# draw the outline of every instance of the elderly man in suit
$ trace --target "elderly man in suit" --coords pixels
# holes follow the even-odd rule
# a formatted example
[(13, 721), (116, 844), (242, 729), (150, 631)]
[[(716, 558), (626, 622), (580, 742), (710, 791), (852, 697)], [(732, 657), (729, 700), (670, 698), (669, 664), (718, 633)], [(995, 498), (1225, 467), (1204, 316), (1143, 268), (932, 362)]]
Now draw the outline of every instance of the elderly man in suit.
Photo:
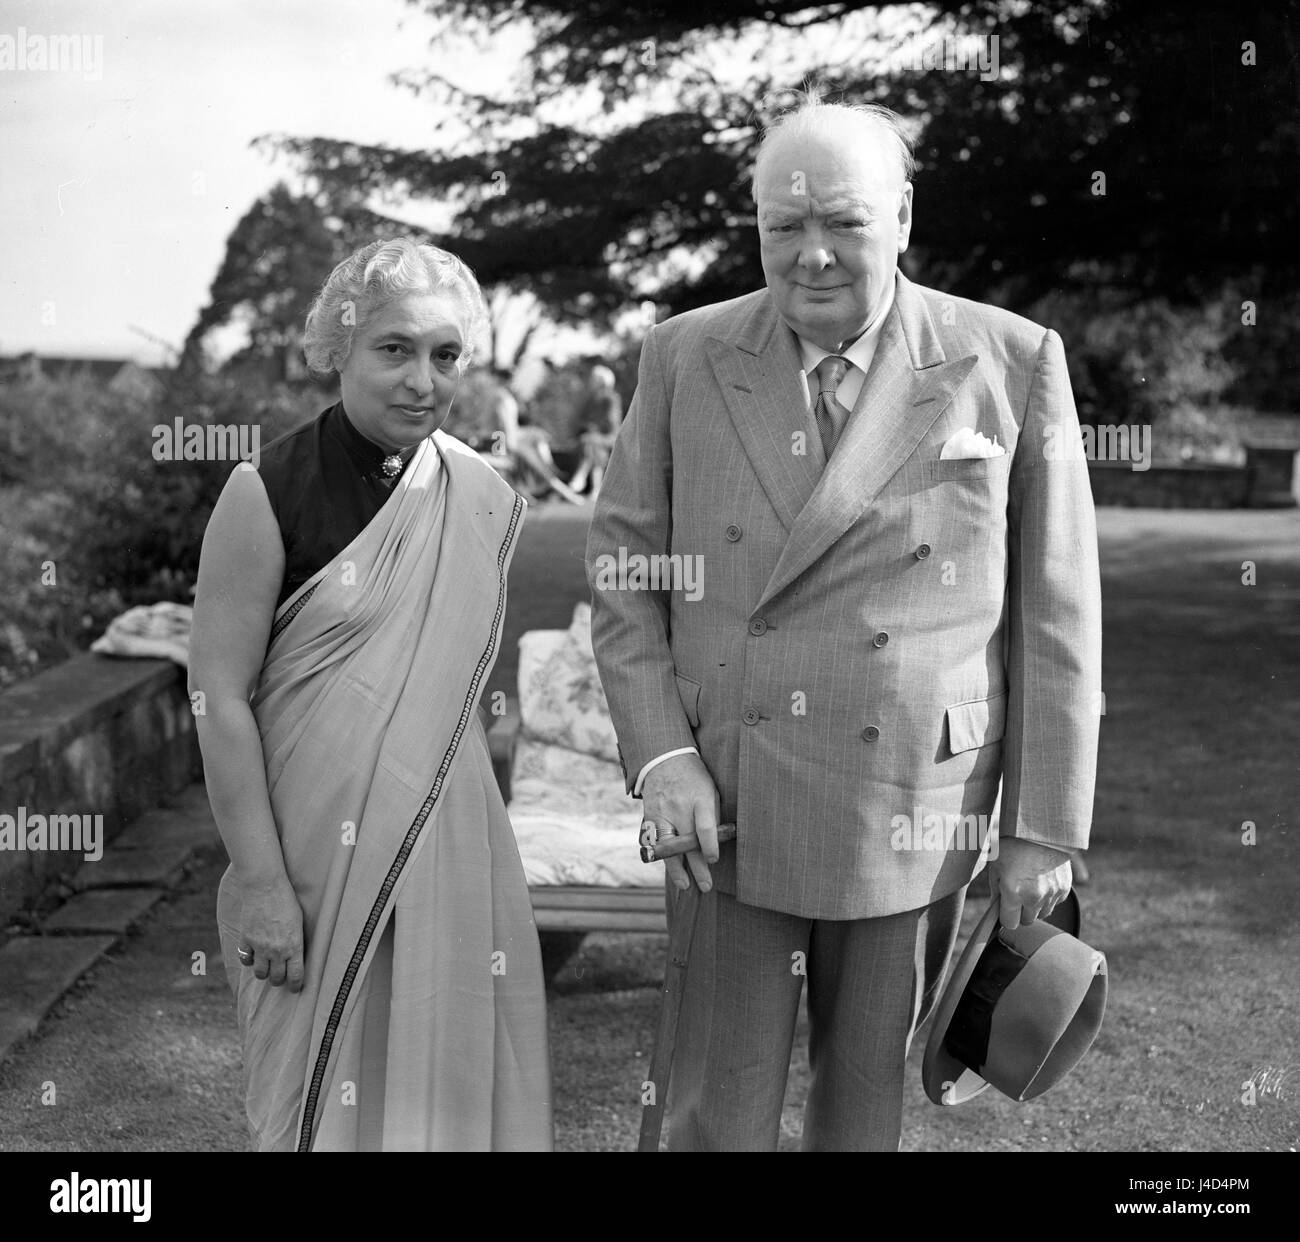
[[(695, 881), (702, 890), (668, 1110), (670, 1149), (754, 1150), (775, 1148), (802, 985), (807, 977), (812, 1080), (802, 1136), (805, 1150), (890, 1150), (899, 1146), (906, 1051), (940, 986), (1000, 785), (1002, 804), (995, 877), (1004, 925), (1045, 917), (1071, 887), (1069, 852), (1088, 845), (1100, 704), (1100, 596), (1093, 506), (1062, 346), (1057, 334), (1007, 312), (919, 287), (896, 270), (912, 226), (911, 152), (897, 117), (885, 110), (811, 101), (768, 130), (753, 171), (765, 290), (668, 319), (645, 338), (636, 392), (595, 511), (587, 548), (595, 647), (629, 785), (658, 833), (698, 833), (699, 850), (668, 863), (670, 895)], [(736, 840), (718, 846), (718, 823), (735, 822)]]

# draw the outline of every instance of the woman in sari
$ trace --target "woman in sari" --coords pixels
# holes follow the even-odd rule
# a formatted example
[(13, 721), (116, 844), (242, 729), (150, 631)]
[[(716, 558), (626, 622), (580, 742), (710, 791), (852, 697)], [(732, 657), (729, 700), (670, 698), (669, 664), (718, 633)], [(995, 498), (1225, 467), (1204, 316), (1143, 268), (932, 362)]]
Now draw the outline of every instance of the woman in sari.
[(478, 701), (498, 653), (507, 576), (526, 505), (475, 453), (441, 431), (487, 314), (469, 268), (448, 252), (402, 239), (367, 245), (334, 269), (308, 315), (303, 349), (313, 370), (338, 374), (341, 401), (232, 472), (204, 534), (191, 645), (190, 682), (212, 811), (231, 858), (218, 898), (218, 927), (243, 1039), (246, 1104), (252, 1142), (258, 1150), (550, 1150), (553, 1135), (543, 986), (536, 928), (514, 838), (493, 773)]

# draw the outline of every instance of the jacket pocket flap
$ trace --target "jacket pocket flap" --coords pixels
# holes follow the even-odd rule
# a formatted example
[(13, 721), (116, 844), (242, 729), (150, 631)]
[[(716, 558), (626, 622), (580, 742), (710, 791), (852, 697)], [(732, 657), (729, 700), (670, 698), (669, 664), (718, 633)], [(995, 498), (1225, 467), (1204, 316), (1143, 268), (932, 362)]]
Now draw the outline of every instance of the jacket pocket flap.
[(679, 674), (675, 674), (677, 687), (681, 703), (691, 727), (698, 727), (700, 723), (698, 709), (701, 688), (700, 684)]
[(950, 752), (954, 755), (1001, 740), (1004, 734), (1007, 700), (1007, 691), (986, 698), (953, 705), (946, 708)]

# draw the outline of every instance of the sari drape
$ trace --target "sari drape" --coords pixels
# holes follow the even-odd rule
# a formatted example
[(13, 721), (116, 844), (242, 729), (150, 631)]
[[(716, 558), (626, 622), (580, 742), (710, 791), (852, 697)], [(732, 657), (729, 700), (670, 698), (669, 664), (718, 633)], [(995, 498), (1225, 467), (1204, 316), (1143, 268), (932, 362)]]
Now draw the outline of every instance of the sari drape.
[(498, 654), (510, 563), (525, 511), (524, 501), (474, 454), (442, 432), (423, 442), (377, 517), (278, 610), (252, 706), (262, 739), (267, 784), (288, 875), (304, 912), (305, 984), (298, 995), (258, 979), (236, 959), (242, 898), (233, 869), (225, 873), (218, 898), (218, 923), (244, 1044), (246, 1104), (253, 1143), (260, 1150), (549, 1150), (552, 1130), (544, 993), (536, 929), (515, 841), (495, 779), (477, 702)]

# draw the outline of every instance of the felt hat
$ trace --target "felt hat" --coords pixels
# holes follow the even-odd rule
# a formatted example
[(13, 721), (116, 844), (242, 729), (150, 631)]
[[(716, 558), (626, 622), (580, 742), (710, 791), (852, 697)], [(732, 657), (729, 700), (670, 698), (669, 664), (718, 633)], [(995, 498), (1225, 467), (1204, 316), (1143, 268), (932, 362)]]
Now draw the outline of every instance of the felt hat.
[(1018, 1102), (1034, 1098), (1060, 1081), (1084, 1056), (1100, 1029), (1107, 993), (1107, 967), (1104, 955), (1078, 939), (1081, 917), (1078, 899), (1071, 890), (1048, 917), (1010, 931), (998, 923), (999, 903), (996, 895), (967, 944), (937, 1006), (923, 1059), (922, 1075), (925, 1092), (934, 1104), (953, 1105), (967, 1101), (991, 1085)]

